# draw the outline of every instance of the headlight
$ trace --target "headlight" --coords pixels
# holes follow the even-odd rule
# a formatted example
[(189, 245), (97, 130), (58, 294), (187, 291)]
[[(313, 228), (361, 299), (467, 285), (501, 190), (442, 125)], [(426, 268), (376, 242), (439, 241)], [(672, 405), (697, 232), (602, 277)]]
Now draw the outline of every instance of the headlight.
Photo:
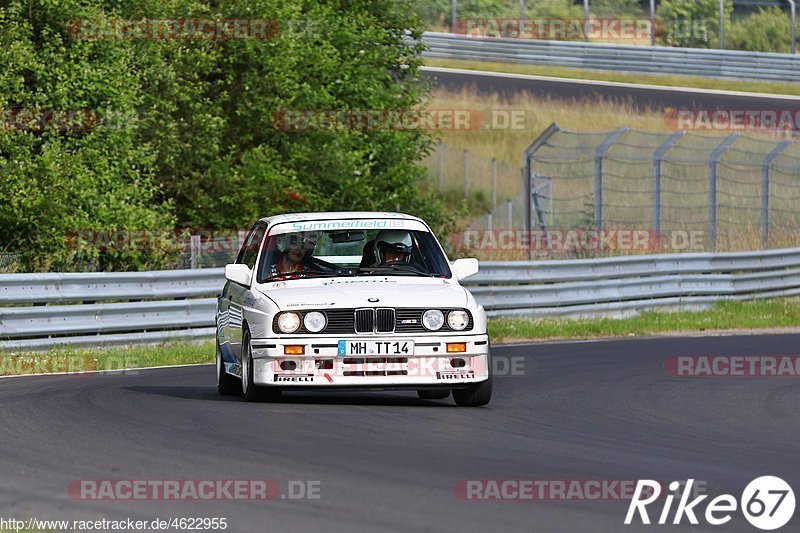
[(438, 330), (443, 326), (444, 322), (444, 317), (443, 313), (439, 310), (426, 310), (422, 316), (422, 322), (424, 327), (429, 330), (433, 331)]
[(316, 333), (324, 329), (326, 325), (326, 318), (324, 314), (316, 311), (313, 311), (306, 314), (303, 321), (305, 327), (309, 332)]
[(458, 331), (463, 330), (467, 327), (469, 320), (469, 316), (467, 312), (463, 310), (454, 310), (449, 312), (447, 318), (448, 326), (452, 329)]
[(286, 312), (279, 315), (278, 320), (278, 326), (282, 333), (292, 333), (298, 330), (300, 326), (300, 318), (298, 314), (291, 312)]

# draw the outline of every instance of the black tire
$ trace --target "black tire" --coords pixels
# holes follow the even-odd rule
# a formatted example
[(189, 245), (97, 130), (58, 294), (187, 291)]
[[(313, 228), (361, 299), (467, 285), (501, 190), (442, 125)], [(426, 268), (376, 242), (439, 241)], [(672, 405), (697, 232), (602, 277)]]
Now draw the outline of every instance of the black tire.
[(217, 385), (218, 393), (222, 395), (237, 395), (241, 394), (242, 387), (239, 379), (227, 373), (224, 369), (221, 351), (218, 339), (216, 345), (216, 361)]
[(492, 377), (490, 373), (489, 378), (485, 381), (472, 385), (465, 389), (453, 389), (453, 397), (457, 406), (468, 407), (477, 407), (486, 405), (491, 402), (492, 392)]
[(245, 331), (242, 342), (242, 392), (245, 400), (252, 402), (266, 402), (279, 400), (282, 392), (278, 389), (267, 388), (256, 386), (253, 382), (253, 365), (252, 354), (250, 344), (250, 336), (249, 331)]
[(441, 400), (449, 398), (451, 390), (447, 389), (437, 389), (435, 390), (417, 390), (417, 393), (420, 398), (424, 400)]

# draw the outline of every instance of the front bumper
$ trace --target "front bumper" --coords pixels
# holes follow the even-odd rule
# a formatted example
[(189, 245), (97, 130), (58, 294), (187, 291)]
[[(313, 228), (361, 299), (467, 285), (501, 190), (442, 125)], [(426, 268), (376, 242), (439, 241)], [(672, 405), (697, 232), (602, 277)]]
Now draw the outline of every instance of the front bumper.
[[(413, 353), (398, 355), (339, 355), (338, 341), (344, 339), (328, 337), (287, 337), (251, 340), (254, 383), (259, 386), (289, 388), (342, 387), (391, 388), (457, 388), (484, 381), (489, 378), (490, 368), (488, 335), (457, 335), (416, 337), (399, 335), (392, 336), (372, 336), (368, 338), (348, 339), (392, 343), (405, 340), (413, 340), (415, 344)], [(283, 355), (286, 345), (304, 346), (304, 355)], [(465, 343), (466, 352), (447, 353), (447, 343)]]

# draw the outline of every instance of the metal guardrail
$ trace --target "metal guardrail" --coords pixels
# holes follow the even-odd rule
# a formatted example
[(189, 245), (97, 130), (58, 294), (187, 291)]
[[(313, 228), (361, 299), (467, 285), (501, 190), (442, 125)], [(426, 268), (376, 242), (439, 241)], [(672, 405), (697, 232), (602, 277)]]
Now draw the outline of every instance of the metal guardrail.
[[(646, 310), (680, 308), (687, 309), (704, 308), (724, 299), (750, 299), (800, 294), (800, 248), (738, 253), (669, 254), (578, 260), (508, 262), (485, 262), (476, 276), (468, 279), (466, 285), (492, 317), (507, 316), (550, 317), (625, 316)], [(223, 284), (223, 269), (128, 273), (64, 274), (0, 274), (0, 350), (37, 350), (66, 345), (129, 344), (177, 339), (209, 338), (214, 335), (215, 298)]]
[(495, 61), (639, 73), (692, 75), (725, 79), (748, 79), (770, 81), (800, 81), (800, 56), (789, 54), (669, 47), (628, 45), (470, 36), (460, 34), (425, 32), (421, 40), (428, 46), (425, 57), (470, 60)]

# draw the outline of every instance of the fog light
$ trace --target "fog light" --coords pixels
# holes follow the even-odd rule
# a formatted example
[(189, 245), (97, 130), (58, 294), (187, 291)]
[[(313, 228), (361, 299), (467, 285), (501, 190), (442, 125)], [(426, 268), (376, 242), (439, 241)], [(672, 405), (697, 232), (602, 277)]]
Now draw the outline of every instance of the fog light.
[(446, 349), (448, 353), (461, 352), (466, 352), (466, 343), (447, 343), (446, 345)]
[(305, 347), (304, 345), (284, 345), (284, 355), (304, 355), (304, 351)]
[(296, 370), (298, 364), (294, 361), (281, 361), (279, 364), (281, 370), (288, 371), (292, 371)]
[(322, 360), (317, 360), (316, 365), (317, 369), (329, 369), (327, 370), (333, 369), (333, 361), (330, 359), (324, 359)]
[(455, 359), (451, 359), (450, 363), (453, 368), (461, 368), (465, 366), (466, 364), (465, 360), (460, 358), (453, 358)]

